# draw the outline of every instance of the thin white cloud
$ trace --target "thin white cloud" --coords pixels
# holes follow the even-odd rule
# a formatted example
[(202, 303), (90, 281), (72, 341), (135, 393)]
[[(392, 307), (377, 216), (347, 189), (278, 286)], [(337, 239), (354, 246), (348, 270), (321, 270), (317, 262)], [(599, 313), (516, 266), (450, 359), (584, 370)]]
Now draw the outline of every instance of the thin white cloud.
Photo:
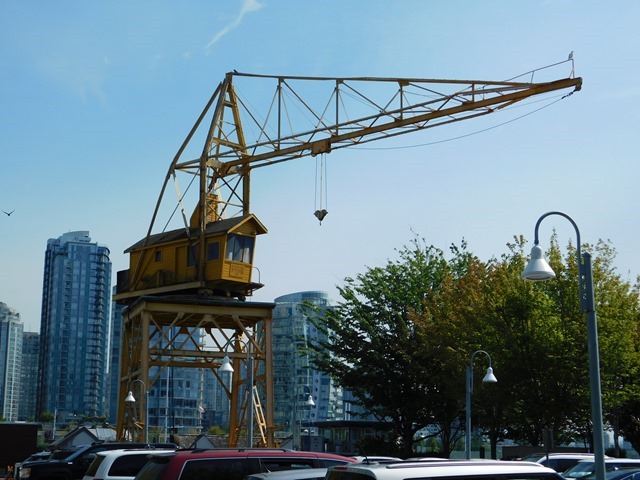
[(240, 25), (244, 17), (248, 13), (260, 10), (264, 5), (257, 0), (244, 0), (242, 7), (237, 17), (231, 22), (215, 34), (205, 47), (205, 51), (208, 53), (211, 48), (227, 33)]

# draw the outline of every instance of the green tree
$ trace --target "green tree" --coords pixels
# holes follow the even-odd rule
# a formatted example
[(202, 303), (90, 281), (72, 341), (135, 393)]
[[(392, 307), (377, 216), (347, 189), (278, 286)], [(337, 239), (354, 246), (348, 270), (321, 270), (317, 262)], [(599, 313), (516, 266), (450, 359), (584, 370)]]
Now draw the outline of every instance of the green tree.
[(43, 412), (39, 417), (39, 421), (44, 422), (49, 422), (53, 421), (54, 417), (53, 413), (49, 412)]
[[(586, 320), (580, 304), (576, 248), (570, 242), (563, 253), (553, 233), (547, 256), (557, 278), (551, 282), (530, 283), (517, 280), (527, 258), (523, 253), (524, 241), (521, 237), (510, 247), (511, 253), (496, 264), (495, 272), (511, 271), (501, 283), (505, 289), (493, 286), (492, 291), (496, 293), (495, 304), (500, 306), (495, 315), (502, 339), (494, 347), (509, 346), (497, 355), (500, 360), (500, 390), (506, 379), (513, 392), (504, 410), (508, 437), (534, 445), (541, 444), (543, 429), (553, 429), (557, 443), (582, 440), (586, 446), (591, 444), (592, 436)], [(622, 280), (613, 267), (616, 251), (606, 242), (600, 241), (594, 246), (582, 245), (583, 251), (590, 251), (593, 256), (593, 280), (598, 320), (604, 417), (613, 425), (624, 400), (638, 395), (638, 290)]]
[[(415, 238), (410, 245), (398, 251), (398, 259), (347, 280), (339, 289), (342, 299), (335, 308), (322, 312), (309, 306), (308, 314), (318, 328), (328, 333), (328, 341), (310, 346), (316, 368), (331, 374), (338, 385), (353, 391), (361, 406), (381, 420), (392, 421), (405, 453), (410, 456), (416, 431), (426, 426), (437, 426), (442, 452), (447, 457), (464, 433), (465, 370), (474, 351), (482, 349), (490, 353), (498, 383), (473, 389), (472, 424), (489, 437), (494, 458), (498, 440), (508, 438), (530, 445), (541, 445), (544, 429), (552, 429), (557, 443), (582, 440), (587, 445), (592, 439), (586, 323), (579, 301), (577, 250), (570, 242), (563, 252), (554, 232), (546, 255), (557, 276), (552, 282), (525, 282), (519, 277), (528, 259), (524, 237), (516, 237), (505, 255), (485, 263), (467, 251), (466, 243), (451, 247), (452, 259), (446, 260), (443, 252)], [(609, 243), (600, 241), (595, 246), (583, 245), (583, 250), (592, 252), (595, 297), (598, 319), (604, 416), (614, 429), (640, 444), (640, 346), (640, 315), (638, 282), (633, 286), (619, 277), (614, 268), (615, 251)]]
[(441, 283), (438, 287), (430, 290), (424, 298), (424, 311), (414, 320), (418, 328), (417, 330), (422, 339), (421, 349), (416, 352), (417, 361), (428, 361), (430, 381), (435, 385), (429, 400), (438, 405), (433, 414), (443, 452), (447, 457), (465, 434), (466, 369), (473, 351), (486, 348), (485, 341), (479, 327), (487, 316), (486, 288), (487, 272), (487, 265), (466, 250), (466, 242), (459, 247), (451, 246), (453, 256), (443, 270)]
[[(355, 278), (347, 278), (339, 291), (342, 299), (335, 308), (322, 312), (318, 310), (307, 313), (319, 330), (327, 332), (329, 340), (309, 347), (313, 355), (314, 366), (322, 371), (329, 372), (339, 385), (352, 391), (358, 400), (358, 404), (381, 420), (390, 420), (402, 442), (404, 455), (412, 455), (415, 432), (428, 425), (439, 425), (443, 451), (448, 455), (464, 429), (459, 420), (464, 403), (464, 360), (469, 349), (461, 340), (469, 330), (464, 324), (472, 314), (476, 288), (461, 289), (465, 283), (458, 280), (471, 272), (482, 275), (483, 265), (466, 251), (466, 244), (451, 248), (455, 258), (447, 262), (442, 251), (414, 237), (412, 244), (398, 251), (398, 260), (390, 261), (384, 267), (370, 268)], [(449, 306), (441, 306), (440, 302), (449, 302)], [(451, 307), (450, 302), (456, 302), (457, 308)]]
[(573, 404), (572, 393), (575, 389), (575, 378), (571, 375), (573, 344), (555, 313), (556, 301), (540, 286), (522, 281), (520, 276), (527, 260), (524, 250), (525, 242), (522, 237), (516, 237), (514, 243), (508, 245), (509, 253), (492, 262), (488, 280), (489, 316), (482, 327), (483, 335), (493, 357), (498, 381), (494, 388), (485, 390), (478, 396), (480, 419), (488, 432), (493, 451), (498, 440), (504, 436), (531, 445), (540, 445), (544, 430), (565, 431), (565, 417)]
[(619, 434), (624, 435), (636, 448), (640, 447), (640, 436), (635, 430), (635, 425), (640, 414), (640, 406), (636, 400), (640, 395), (640, 289), (637, 280), (634, 286), (622, 279), (613, 266), (616, 252), (609, 242), (599, 241), (594, 248), (597, 255), (593, 268), (594, 283), (599, 329), (602, 392), (603, 396), (603, 414), (614, 432), (614, 451), (620, 455), (618, 440)]

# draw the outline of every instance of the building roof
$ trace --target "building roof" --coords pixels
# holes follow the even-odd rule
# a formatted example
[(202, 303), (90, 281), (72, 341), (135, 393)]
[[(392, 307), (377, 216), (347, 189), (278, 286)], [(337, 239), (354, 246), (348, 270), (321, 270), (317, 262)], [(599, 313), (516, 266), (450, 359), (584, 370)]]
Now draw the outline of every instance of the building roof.
[(112, 441), (116, 439), (116, 433), (113, 428), (99, 427), (96, 428), (81, 426), (70, 431), (63, 437), (53, 442), (52, 447), (59, 450), (79, 445), (89, 445), (97, 441)]
[[(266, 227), (252, 214), (249, 214), (238, 217), (230, 218), (208, 223), (206, 228), (205, 235), (211, 235), (232, 232), (241, 226), (249, 222), (255, 222), (256, 235), (267, 233)], [(174, 230), (151, 235), (140, 240), (128, 248), (125, 253), (145, 247), (173, 242), (190, 237), (195, 238), (199, 232), (199, 228), (182, 228)]]

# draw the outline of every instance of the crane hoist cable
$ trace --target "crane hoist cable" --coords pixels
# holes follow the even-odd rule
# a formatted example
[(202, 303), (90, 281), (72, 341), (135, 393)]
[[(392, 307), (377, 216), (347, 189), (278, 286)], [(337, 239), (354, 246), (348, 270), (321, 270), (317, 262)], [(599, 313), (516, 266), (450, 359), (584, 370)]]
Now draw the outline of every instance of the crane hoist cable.
[(315, 190), (315, 210), (314, 215), (319, 221), (320, 225), (328, 213), (327, 208), (327, 171), (326, 152), (316, 156), (316, 167)]

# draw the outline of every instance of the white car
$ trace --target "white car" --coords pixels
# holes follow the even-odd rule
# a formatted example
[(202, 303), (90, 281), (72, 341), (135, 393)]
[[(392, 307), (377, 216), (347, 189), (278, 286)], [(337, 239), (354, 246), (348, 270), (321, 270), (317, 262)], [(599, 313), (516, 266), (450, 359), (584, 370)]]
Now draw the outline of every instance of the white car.
[(82, 480), (132, 480), (147, 462), (149, 455), (165, 451), (173, 451), (175, 450), (155, 449), (121, 449), (98, 452), (94, 460), (85, 474)]
[(252, 474), (247, 476), (244, 480), (324, 480), (328, 468), (298, 468), (298, 469), (274, 471), (270, 472)]
[(326, 480), (386, 480), (429, 479), (452, 477), (458, 479), (473, 480), (563, 480), (562, 476), (552, 469), (539, 464), (530, 462), (487, 460), (465, 460), (461, 461), (429, 462), (378, 463), (374, 464), (353, 463), (329, 468)]

